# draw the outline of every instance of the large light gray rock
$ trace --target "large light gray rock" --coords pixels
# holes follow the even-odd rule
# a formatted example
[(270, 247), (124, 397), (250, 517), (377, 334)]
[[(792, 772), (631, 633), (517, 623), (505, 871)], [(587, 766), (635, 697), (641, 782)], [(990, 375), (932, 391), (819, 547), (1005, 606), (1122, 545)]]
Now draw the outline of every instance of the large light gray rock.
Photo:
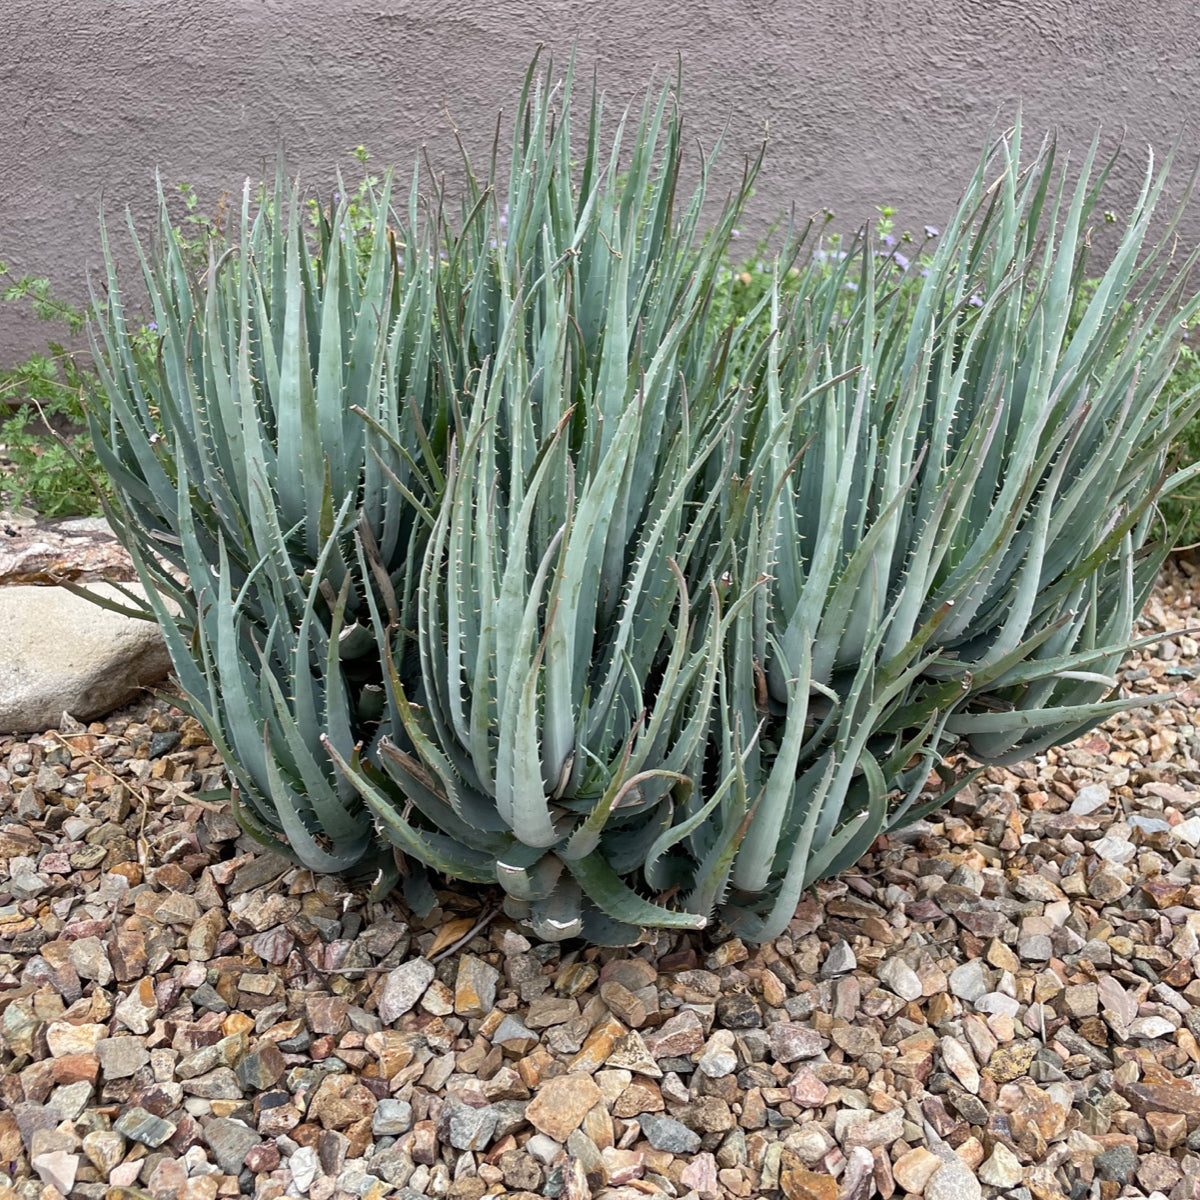
[[(82, 722), (94, 719), (130, 700), (141, 689), (162, 679), (170, 669), (170, 660), (156, 623), (111, 612), (65, 589), (51, 586), (0, 586), (0, 733), (35, 733), (58, 727), (64, 711)], [(88, 590), (127, 606), (128, 602), (112, 583), (87, 584)], [(136, 594), (142, 594), (139, 584), (122, 585)]]

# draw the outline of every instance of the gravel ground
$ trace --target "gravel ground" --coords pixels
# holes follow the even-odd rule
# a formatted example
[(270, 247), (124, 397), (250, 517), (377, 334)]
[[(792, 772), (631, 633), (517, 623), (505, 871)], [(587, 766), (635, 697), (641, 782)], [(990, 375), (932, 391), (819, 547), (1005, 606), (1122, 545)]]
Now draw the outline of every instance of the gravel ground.
[(1125, 669), (1125, 689), (1180, 692), (1167, 706), (1126, 713), (1072, 746), (987, 777), (948, 810), (877, 844), (858, 866), (804, 901), (786, 935), (767, 945), (670, 935), (627, 952), (532, 944), (495, 913), (495, 897), (445, 894), (428, 920), (292, 866), (241, 836), (227, 809), (198, 796), (221, 783), (220, 763), (196, 724), (163, 701), (24, 741), (0, 740), (0, 1162), (0, 1188), (31, 1200), (212, 1200), (224, 1196), (481, 1200), (481, 1196), (754, 1198), (971, 1200), (1000, 1193), (1018, 1200), (1200, 1196), (1200, 739), (1195, 724), (1200, 648), (1184, 630), (1195, 624), (1200, 568), (1185, 562), (1166, 571), (1142, 624), (1172, 637)]

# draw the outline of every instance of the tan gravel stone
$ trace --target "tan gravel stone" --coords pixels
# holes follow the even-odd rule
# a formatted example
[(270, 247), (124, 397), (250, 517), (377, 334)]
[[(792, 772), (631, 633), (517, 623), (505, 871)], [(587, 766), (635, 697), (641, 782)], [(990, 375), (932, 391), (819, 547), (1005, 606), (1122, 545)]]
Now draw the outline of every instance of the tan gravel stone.
[(459, 964), (454, 995), (454, 1010), (459, 1016), (476, 1017), (486, 1016), (495, 1002), (496, 988), (499, 977), (499, 970), (473, 955), (464, 955)]
[(614, 1116), (624, 1119), (632, 1118), (646, 1112), (664, 1112), (665, 1105), (660, 1089), (655, 1081), (642, 1077), (636, 1077), (620, 1094), (614, 1102), (612, 1110)]
[(107, 1036), (107, 1026), (91, 1023), (75, 1024), (65, 1021), (55, 1021), (46, 1026), (46, 1040), (51, 1054), (56, 1057), (74, 1055), (89, 1054), (94, 1051), (97, 1042)]
[(991, 1155), (979, 1168), (979, 1181), (992, 1186), (1006, 1188), (1018, 1186), (1023, 1180), (1024, 1172), (1020, 1162), (1008, 1147), (1002, 1141), (995, 1144)]
[(1120, 1095), (1130, 1103), (1134, 1112), (1147, 1117), (1150, 1112), (1164, 1112), (1183, 1117), (1189, 1133), (1200, 1128), (1200, 1093), (1191, 1079), (1160, 1078), (1153, 1081), (1119, 1083), (1117, 1089)]
[(602, 1093), (590, 1075), (583, 1072), (574, 1072), (548, 1080), (539, 1090), (526, 1109), (526, 1118), (536, 1129), (562, 1143), (580, 1125), (588, 1111), (600, 1101)]
[(911, 1194), (920, 1196), (934, 1171), (941, 1167), (941, 1159), (923, 1147), (917, 1147), (906, 1152), (892, 1163), (892, 1172), (895, 1180), (903, 1190)]
[(1149, 1111), (1145, 1114), (1146, 1120), (1152, 1132), (1156, 1147), (1160, 1150), (1169, 1153), (1184, 1141), (1187, 1133), (1187, 1119), (1185, 1114)]
[(607, 1062), (610, 1065), (617, 1065), (610, 1060), (618, 1041), (628, 1032), (621, 1022), (610, 1017), (595, 1028), (589, 1033), (580, 1050), (570, 1059), (569, 1068), (572, 1072), (594, 1072)]
[(630, 1028), (639, 1028), (645, 1024), (648, 1014), (645, 1004), (636, 994), (617, 981), (610, 981), (600, 984), (600, 996), (616, 1018)]
[(941, 1054), (945, 1065), (969, 1093), (978, 1094), (980, 1087), (980, 1076), (978, 1068), (968, 1049), (956, 1039), (951, 1037), (943, 1037), (940, 1043)]
[(788, 1200), (836, 1200), (841, 1191), (838, 1182), (829, 1174), (810, 1170), (798, 1161), (788, 1161), (785, 1152), (785, 1160), (780, 1173), (780, 1184)]
[(227, 927), (226, 915), (219, 909), (215, 908), (204, 912), (193, 925), (188, 935), (187, 942), (188, 955), (191, 961), (206, 962), (215, 956), (219, 934)]

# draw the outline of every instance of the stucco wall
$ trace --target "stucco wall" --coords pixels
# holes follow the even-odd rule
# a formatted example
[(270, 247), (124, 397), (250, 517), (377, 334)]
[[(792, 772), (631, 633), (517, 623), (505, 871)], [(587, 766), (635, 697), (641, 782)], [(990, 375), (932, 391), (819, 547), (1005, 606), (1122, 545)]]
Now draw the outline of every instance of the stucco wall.
[[(1124, 129), (1130, 152), (1117, 172), (1111, 208), (1127, 202), (1141, 178), (1146, 142), (1164, 150), (1190, 120), (1182, 157), (1192, 161), (1200, 134), (1200, 4), (1166, 0), (665, 0), (491, 0), (486, 4), (391, 0), (4, 0), (0, 4), (0, 255), (20, 270), (49, 275), (66, 295), (83, 297), (85, 271), (98, 263), (97, 210), (102, 194), (110, 208), (146, 212), (156, 166), (166, 182), (191, 181), (205, 203), (271, 163), (282, 141), (292, 169), (323, 180), (354, 144), (366, 143), (380, 160), (408, 164), (423, 143), (451, 172), (455, 165), (444, 107), (477, 150), (488, 144), (498, 107), (511, 106), (532, 49), (540, 39), (562, 55), (577, 38), (579, 57), (616, 99), (639, 93), (655, 67), (671, 72), (678, 52), (685, 66), (685, 107), (692, 136), (708, 146), (728, 120), (730, 149), (750, 149), (768, 120), (772, 142), (753, 211), (762, 221), (793, 201), (801, 211), (832, 205), (846, 221), (863, 219), (880, 200), (892, 203), (911, 227), (944, 218), (990, 129), (1022, 106), (1030, 132), (1057, 126), (1066, 145), (1081, 149), (1101, 122), (1113, 139)], [(38, 344), (44, 332), (0, 307), (0, 363), (13, 361)], [(1183, 229), (1187, 242), (1200, 237), (1200, 202)]]

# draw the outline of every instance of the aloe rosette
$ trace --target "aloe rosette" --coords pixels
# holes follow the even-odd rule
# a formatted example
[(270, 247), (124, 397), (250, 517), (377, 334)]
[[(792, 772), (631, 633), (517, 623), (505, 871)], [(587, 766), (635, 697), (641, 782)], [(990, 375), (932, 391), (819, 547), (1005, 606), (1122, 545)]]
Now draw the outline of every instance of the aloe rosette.
[[(734, 461), (725, 349), (704, 320), (713, 300), (724, 248), (753, 172), (725, 208), (714, 236), (697, 246), (704, 183), (676, 215), (679, 124), (664, 92), (641, 114), (627, 171), (618, 171), (618, 149), (601, 158), (599, 104), (592, 105), (582, 177), (572, 172), (568, 77), (562, 114), (551, 128), (545, 98), (528, 93), (506, 208), (479, 209), (472, 293), (492, 332), (456, 428), (442, 501), (427, 544), (418, 591), (419, 688), (389, 672), (390, 735), (379, 743), (378, 761), (333, 755), (373, 809), (382, 834), (426, 865), (460, 878), (503, 885), (508, 910), (544, 937), (628, 942), (646, 925), (700, 929), (706, 915), (656, 904), (626, 881), (690, 807), (704, 764), (725, 622), (714, 599), (721, 552), (715, 516)], [(382, 646), (387, 661), (397, 661), (395, 640)]]
[[(756, 812), (730, 875), (727, 921), (755, 940), (781, 932), (806, 885), (852, 865), (877, 835), (919, 817), (931, 770), (953, 751), (985, 764), (1011, 763), (1078, 736), (1110, 715), (1145, 699), (1104, 699), (1168, 543), (1153, 507), (1170, 444), (1196, 407), (1190, 396), (1177, 412), (1157, 414), (1156, 401), (1196, 303), (1186, 291), (1188, 263), (1169, 262), (1170, 228), (1148, 253), (1143, 245), (1167, 171), (1151, 171), (1113, 258), (1090, 294), (1082, 290), (1087, 232), (1099, 194), (1090, 153), (1071, 191), (1048, 143), (1022, 165), (1019, 128), (982, 163), (919, 286), (901, 290), (865, 240), (833, 272), (813, 273), (767, 361), (758, 437), (746, 472), (758, 495), (737, 543), (745, 555), (744, 586), (766, 578), (769, 600), (743, 614), (727, 647), (731, 702), (723, 723), (736, 732), (760, 727), (762, 744), (746, 753), (746, 793)], [(832, 381), (818, 404), (794, 403), (814, 375)], [(942, 804), (969, 776), (938, 792), (925, 808)]]
[(423, 507), (437, 500), (439, 442), (446, 436), (434, 311), (439, 294), (437, 245), (408, 234), (391, 209), (387, 188), (362, 202), (352, 222), (348, 202), (306, 221), (295, 190), (282, 181), (255, 206), (247, 184), (236, 242), (212, 249), (207, 270), (193, 275), (161, 194), (157, 244), (148, 251), (133, 237), (150, 303), (152, 339), (130, 327), (113, 253), (105, 240), (107, 275), (97, 302), (96, 355), (105, 404), (90, 420), (98, 455), (115, 486), (111, 521), (136, 562), (188, 703), (215, 741), (232, 776), (235, 809), (245, 825), (268, 844), (319, 870), (348, 870), (379, 859), (369, 813), (320, 748), (323, 735), (345, 749), (376, 736), (383, 696), (368, 597), (405, 621), (413, 602), (413, 578), (404, 566), (420, 559)]

